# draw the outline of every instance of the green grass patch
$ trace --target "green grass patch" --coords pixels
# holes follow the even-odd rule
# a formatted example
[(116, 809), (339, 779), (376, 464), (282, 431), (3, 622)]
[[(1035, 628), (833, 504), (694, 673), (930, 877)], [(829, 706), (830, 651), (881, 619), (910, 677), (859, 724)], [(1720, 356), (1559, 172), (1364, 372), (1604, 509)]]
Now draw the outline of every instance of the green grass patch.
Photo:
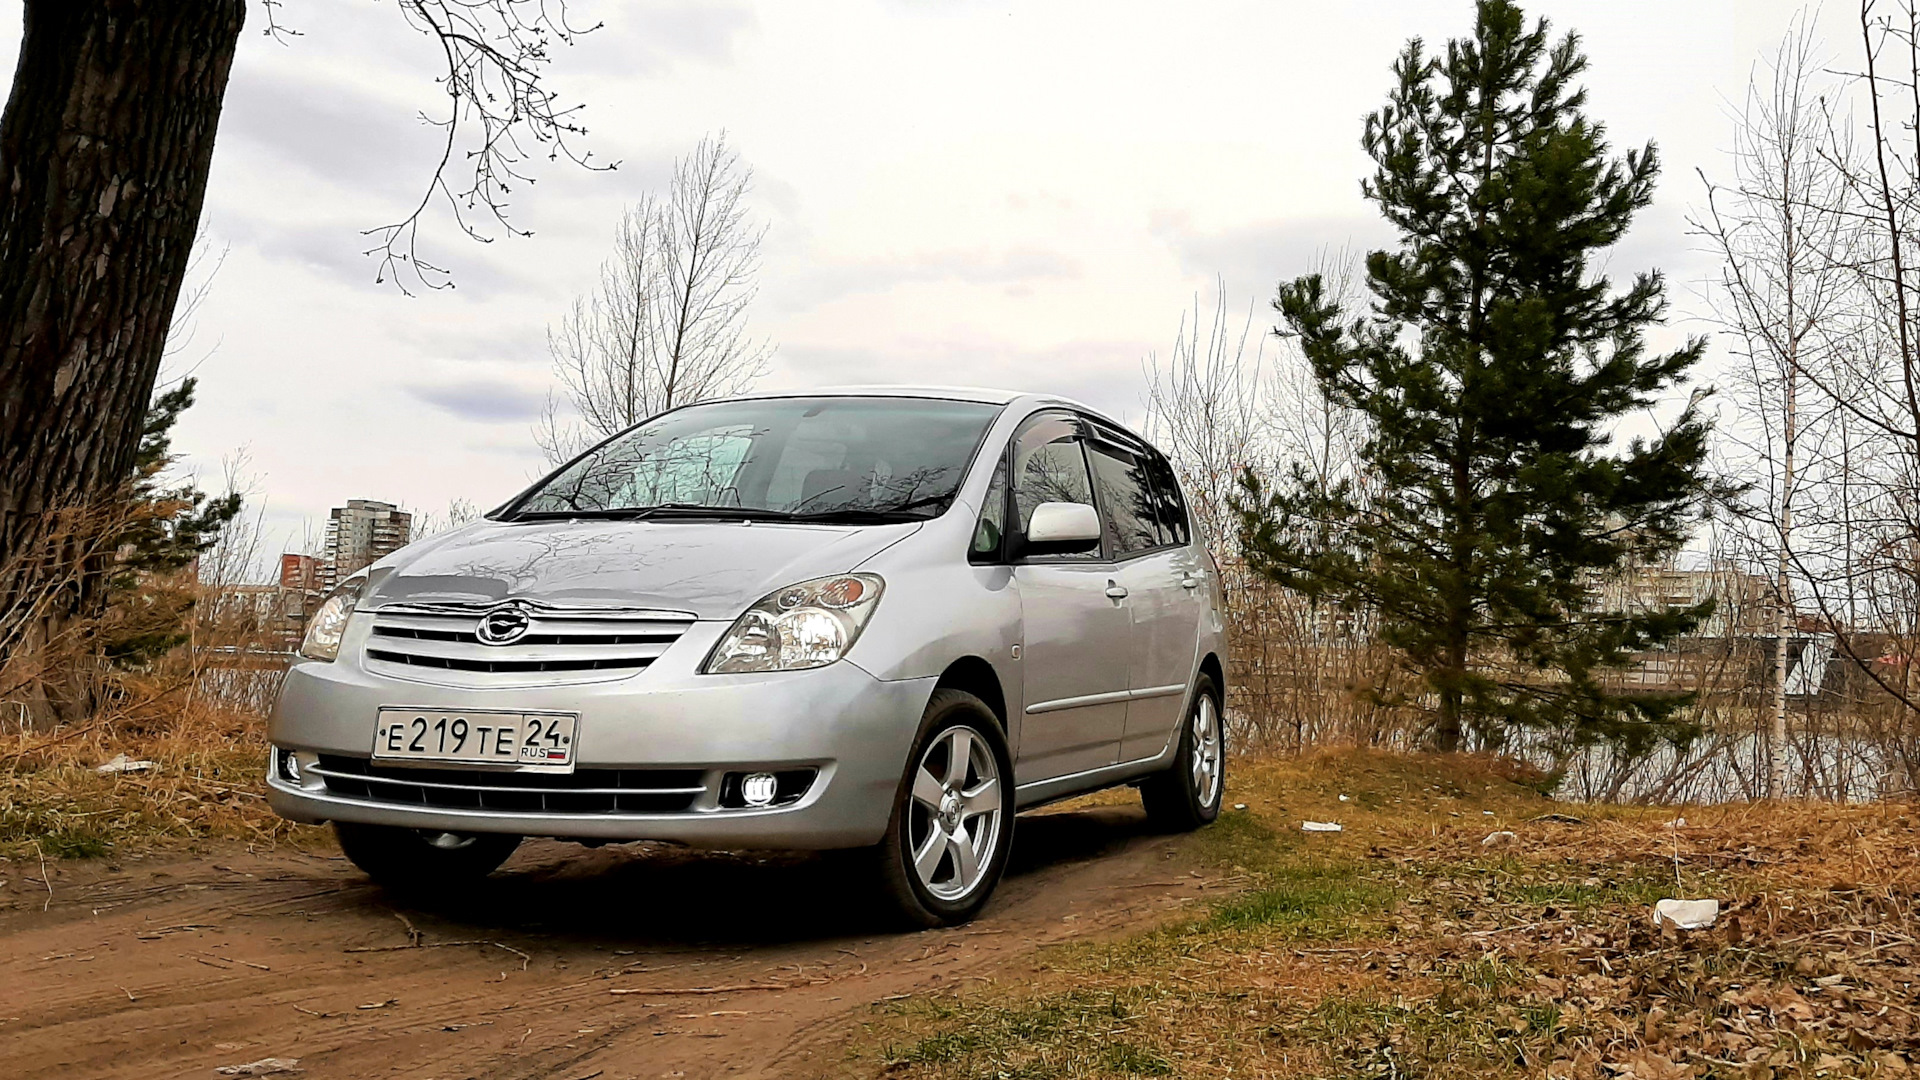
[(99, 858), (108, 854), (111, 845), (105, 836), (91, 828), (70, 826), (43, 834), (38, 839), (41, 851), (49, 858), (70, 859)]
[(31, 808), (16, 806), (0, 806), (0, 851), (9, 851), (17, 855), (37, 854), (48, 859), (96, 858), (106, 855), (113, 846), (109, 833), (112, 822), (100, 822), (100, 811), (69, 812), (54, 808), (42, 807)]
[(1358, 859), (1343, 858), (1343, 849), (1308, 851), (1296, 837), (1282, 836), (1258, 817), (1248, 813), (1227, 813), (1198, 836), (1202, 856), (1252, 877), (1248, 891), (1216, 904), (1208, 914), (1184, 928), (1187, 934), (1267, 932), (1289, 938), (1338, 939), (1350, 937), (1392, 904), (1393, 892), (1382, 883), (1362, 875), (1363, 865)]
[(912, 1003), (898, 1010), (909, 1019), (931, 1022), (943, 1030), (909, 1042), (888, 1047), (885, 1056), (891, 1067), (920, 1066), (923, 1073), (960, 1080), (1015, 1078), (1023, 1080), (1074, 1080), (1082, 1077), (1131, 1076), (1153, 1077), (1177, 1075), (1174, 1062), (1130, 1034), (1159, 992), (1140, 987), (1117, 991), (1071, 991), (1009, 1006), (970, 1000), (940, 999)]
[(1370, 918), (1388, 909), (1394, 893), (1381, 883), (1362, 878), (1355, 867), (1309, 864), (1279, 868), (1264, 875), (1265, 880), (1250, 892), (1218, 904), (1195, 928), (1205, 932), (1230, 931), (1272, 931), (1291, 939), (1337, 940), (1351, 937), (1366, 926)]

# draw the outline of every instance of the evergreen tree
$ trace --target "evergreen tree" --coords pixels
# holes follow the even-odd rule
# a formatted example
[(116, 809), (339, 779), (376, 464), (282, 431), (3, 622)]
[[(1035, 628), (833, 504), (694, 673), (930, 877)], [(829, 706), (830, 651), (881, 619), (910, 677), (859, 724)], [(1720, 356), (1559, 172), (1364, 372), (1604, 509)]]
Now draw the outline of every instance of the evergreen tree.
[(170, 483), (165, 472), (175, 461), (170, 434), (180, 415), (193, 404), (197, 380), (187, 377), (177, 386), (153, 399), (145, 416), (132, 481), (132, 500), (108, 584), (111, 615), (101, 644), (104, 655), (122, 666), (142, 666), (186, 641), (195, 593), (191, 590), (152, 588), (154, 578), (185, 569), (214, 545), (242, 508), (242, 496), (236, 492), (212, 498), (191, 482)]
[(1320, 390), (1335, 406), (1359, 412), (1370, 432), (1359, 454), (1364, 485), (1317, 486), (1300, 469), (1271, 490), (1248, 472), (1240, 505), (1246, 555), (1255, 571), (1311, 597), (1376, 612), (1380, 637), (1419, 680), (1411, 702), (1431, 709), (1430, 743), (1455, 750), (1469, 737), (1494, 746), (1518, 727), (1552, 731), (1568, 747), (1612, 740), (1634, 754), (1687, 732), (1677, 719), (1682, 700), (1618, 696), (1601, 685), (1604, 670), (1695, 629), (1712, 605), (1660, 611), (1598, 611), (1595, 585), (1629, 567), (1673, 555), (1714, 485), (1703, 469), (1709, 425), (1690, 404), (1657, 438), (1615, 445), (1614, 423), (1682, 382), (1704, 351), (1700, 338), (1673, 352), (1650, 355), (1642, 337), (1666, 306), (1659, 272), (1641, 273), (1619, 294), (1592, 266), (1650, 201), (1658, 169), (1654, 145), (1614, 158), (1576, 83), (1587, 64), (1574, 34), (1551, 43), (1544, 19), (1532, 26), (1509, 0), (1478, 0), (1473, 37), (1449, 42), (1442, 59), (1412, 39), (1393, 67), (1397, 80), (1385, 106), (1366, 119), (1363, 144), (1377, 168), (1361, 189), (1399, 233), (1398, 246), (1366, 258), (1369, 312), (1341, 312), (1316, 274), (1281, 285), (1275, 304), (1287, 334), (1297, 336)]

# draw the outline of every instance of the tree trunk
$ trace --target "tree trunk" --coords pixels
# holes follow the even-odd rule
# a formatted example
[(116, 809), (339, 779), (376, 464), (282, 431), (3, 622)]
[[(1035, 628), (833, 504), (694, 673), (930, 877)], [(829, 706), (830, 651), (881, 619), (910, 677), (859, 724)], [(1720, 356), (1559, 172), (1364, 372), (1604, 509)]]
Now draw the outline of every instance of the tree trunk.
[(47, 641), (47, 627), (21, 626), (36, 619), (60, 625), (98, 605), (99, 573), (85, 573), (82, 587), (41, 596), (62, 550), (91, 548), (57, 536), (55, 521), (113, 499), (129, 475), (200, 216), (217, 125), (247, 0), (26, 0), (19, 63), (0, 129), (0, 478), (0, 642)]
[[(1792, 501), (1795, 476), (1795, 456), (1797, 433), (1797, 389), (1796, 380), (1797, 348), (1791, 345), (1786, 378), (1781, 502), (1778, 515), (1779, 545), (1776, 570), (1774, 680), (1769, 741), (1771, 750), (1768, 794), (1774, 800), (1786, 799), (1789, 768), (1787, 708), (1788, 636), (1797, 627), (1792, 615), (1790, 568), (1792, 533)], [(1820, 675), (1815, 675), (1814, 690), (1818, 692)], [(1791, 318), (1791, 289), (1789, 285), (1789, 314)], [(1802, 663), (1806, 662), (1807, 653), (1803, 650)]]
[(1462, 641), (1448, 646), (1446, 667), (1437, 672), (1446, 680), (1439, 693), (1439, 709), (1430, 737), (1431, 748), (1444, 754), (1460, 751), (1464, 740), (1464, 696), (1460, 688), (1466, 669), (1466, 644)]

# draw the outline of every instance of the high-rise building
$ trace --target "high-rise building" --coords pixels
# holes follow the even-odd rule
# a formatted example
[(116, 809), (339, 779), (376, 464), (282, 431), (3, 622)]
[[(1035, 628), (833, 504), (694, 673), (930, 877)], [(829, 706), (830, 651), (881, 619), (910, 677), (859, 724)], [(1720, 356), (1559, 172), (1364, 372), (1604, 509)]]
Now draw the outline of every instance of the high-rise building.
[(326, 529), (320, 572), (322, 588), (329, 589), (356, 571), (401, 548), (411, 540), (411, 515), (391, 504), (374, 500), (352, 499), (345, 506), (332, 509)]

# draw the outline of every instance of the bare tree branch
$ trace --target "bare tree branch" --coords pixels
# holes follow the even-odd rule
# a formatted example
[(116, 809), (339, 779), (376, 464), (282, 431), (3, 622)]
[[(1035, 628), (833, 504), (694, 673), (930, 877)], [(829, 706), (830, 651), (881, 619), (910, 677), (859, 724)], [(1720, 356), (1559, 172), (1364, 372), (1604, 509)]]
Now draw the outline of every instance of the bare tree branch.
[(690, 156), (678, 162), (665, 199), (648, 196), (628, 209), (616, 227), (613, 254), (603, 265), (594, 291), (575, 300), (557, 326), (549, 327), (548, 343), (560, 389), (536, 429), (536, 437), (550, 461), (565, 461), (585, 447), (669, 408), (741, 392), (766, 372), (774, 347), (749, 335), (748, 312), (755, 295), (764, 227), (754, 222), (746, 201), (753, 176), (721, 135), (703, 139)]
[[(422, 121), (442, 130), (440, 155), (417, 202), (399, 219), (363, 232), (375, 242), (365, 252), (379, 259), (376, 281), (392, 280), (406, 293), (408, 280), (430, 289), (452, 287), (451, 271), (420, 254), (420, 224), (432, 206), (441, 204), (450, 212), (458, 228), (472, 239), (489, 243), (487, 219), (510, 235), (532, 235), (509, 220), (514, 188), (536, 182), (528, 167), (536, 158), (565, 159), (589, 169), (615, 169), (618, 162), (599, 164), (576, 144), (588, 131), (580, 120), (581, 104), (564, 105), (544, 81), (554, 42), (570, 45), (602, 24), (577, 28), (569, 22), (567, 0), (394, 0), (408, 25), (437, 44), (444, 68), (437, 80), (448, 100), (438, 116), (422, 112)], [(268, 33), (277, 37), (289, 33), (272, 18), (279, 0), (262, 0), (269, 5)]]

